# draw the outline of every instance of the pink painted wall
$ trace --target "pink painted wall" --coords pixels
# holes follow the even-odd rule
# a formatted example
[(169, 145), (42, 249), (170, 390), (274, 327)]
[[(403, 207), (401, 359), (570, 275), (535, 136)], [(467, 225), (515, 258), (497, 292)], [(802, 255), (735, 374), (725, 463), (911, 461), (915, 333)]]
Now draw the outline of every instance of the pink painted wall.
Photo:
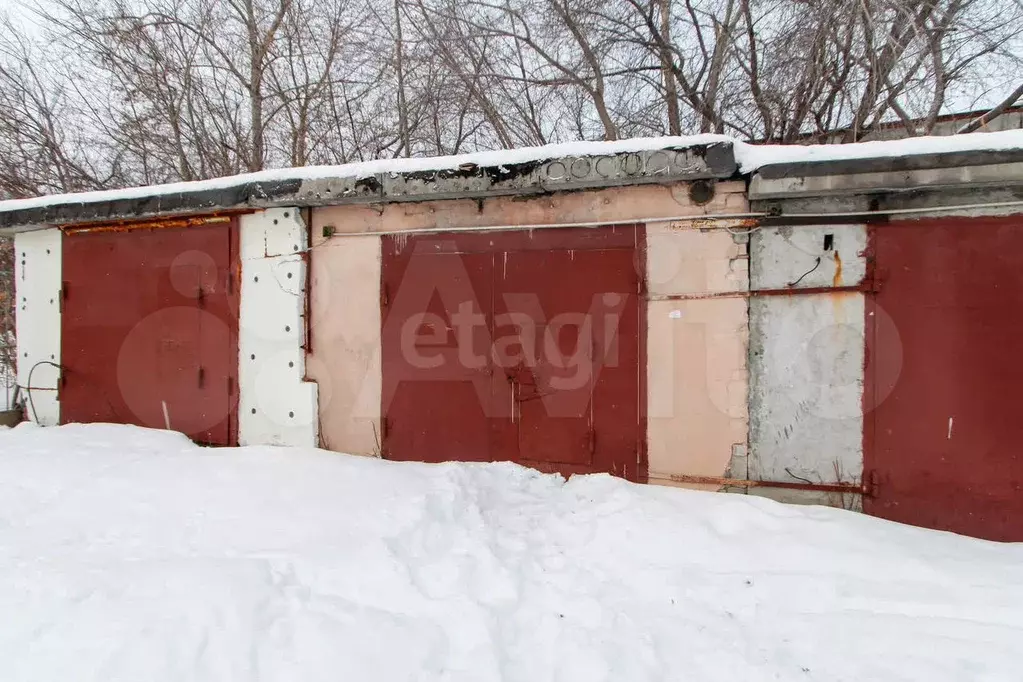
[[(718, 183), (713, 201), (700, 207), (688, 200), (688, 185), (628, 187), (531, 198), (497, 198), (484, 201), (456, 200), (377, 206), (338, 206), (315, 209), (312, 216), (311, 301), (312, 351), (308, 360), (308, 376), (320, 384), (320, 427), (324, 445), (330, 449), (369, 455), (377, 453), (380, 423), (380, 238), (372, 233), (425, 229), (599, 222), (648, 222), (648, 371), (648, 447), (651, 473), (663, 478), (674, 473), (724, 475), (736, 446), (744, 452), (746, 441), (746, 298), (718, 298), (680, 302), (665, 299), (670, 295), (747, 290), (745, 247), (717, 223), (669, 222), (668, 218), (747, 211), (743, 183)], [(322, 237), (324, 226), (331, 226), (337, 234), (329, 239)]]
[(373, 455), (378, 452), (380, 439), (381, 372), (380, 367), (380, 238), (372, 235), (326, 241), (314, 214), (310, 265), (311, 281), (310, 330), (311, 352), (307, 358), (307, 376), (319, 384), (319, 411), (321, 444), (327, 448), (356, 454)]
[[(744, 295), (749, 285), (745, 237), (733, 235), (718, 224), (702, 228), (690, 222), (648, 223), (648, 445), (650, 481), (669, 484), (672, 474), (745, 477), (745, 457), (748, 424), (747, 389), (748, 302)], [(735, 467), (729, 471), (734, 455), (738, 455)], [(722, 293), (735, 293), (732, 297), (721, 297)]]

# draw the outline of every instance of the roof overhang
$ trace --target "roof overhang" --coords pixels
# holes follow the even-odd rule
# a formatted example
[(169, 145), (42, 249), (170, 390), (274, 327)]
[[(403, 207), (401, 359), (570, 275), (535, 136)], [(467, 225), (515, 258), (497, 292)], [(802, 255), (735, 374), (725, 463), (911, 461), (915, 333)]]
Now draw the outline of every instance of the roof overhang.
[[(737, 174), (738, 166), (730, 140), (671, 144), (667, 137), (668, 144), (656, 149), (637, 149), (605, 154), (584, 153), (506, 163), (485, 163), (495, 155), (467, 155), (462, 162), (444, 167), (367, 173), (359, 171), (368, 164), (313, 170), (274, 171), (211, 181), (119, 191), (67, 195), (48, 201), (0, 202), (0, 235), (47, 226), (142, 219), (233, 210), (289, 206), (304, 207), (352, 204), (375, 204), (453, 199), (484, 199), (497, 196), (534, 195), (644, 184), (668, 184), (687, 181), (730, 178)], [(615, 143), (604, 143), (607, 147), (622, 146)]]

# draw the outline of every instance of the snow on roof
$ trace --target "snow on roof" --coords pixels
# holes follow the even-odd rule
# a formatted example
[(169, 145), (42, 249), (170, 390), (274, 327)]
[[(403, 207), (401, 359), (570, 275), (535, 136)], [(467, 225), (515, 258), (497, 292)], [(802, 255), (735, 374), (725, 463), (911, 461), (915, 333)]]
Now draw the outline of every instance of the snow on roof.
[(872, 141), (848, 144), (804, 145), (761, 145), (735, 141), (735, 154), (742, 173), (752, 173), (766, 166), (795, 163), (828, 162), (968, 152), (1004, 151), (1023, 150), (1023, 130), (943, 136), (930, 136), (884, 141)]
[(570, 157), (597, 156), (634, 152), (684, 148), (713, 144), (732, 143), (733, 139), (723, 135), (706, 134), (693, 136), (636, 138), (606, 142), (571, 142), (505, 150), (488, 151), (437, 157), (380, 159), (346, 164), (275, 169), (198, 181), (127, 188), (123, 189), (52, 195), (19, 200), (0, 201), (0, 212), (39, 208), (66, 203), (91, 203), (143, 198), (187, 192), (221, 189), (246, 183), (292, 180), (309, 180), (370, 177), (380, 174), (403, 174), (428, 171), (454, 170), (469, 165), (485, 168), (497, 167)]
[[(637, 138), (606, 142), (572, 142), (533, 147), (424, 158), (381, 159), (342, 165), (275, 169), (198, 181), (69, 194), (52, 195), (18, 200), (0, 201), (0, 215), (68, 207), (79, 207), (135, 200), (148, 200), (272, 183), (361, 179), (384, 175), (398, 176), (422, 172), (480, 168), (498, 168), (561, 159), (695, 148), (716, 145), (730, 149), (740, 173), (751, 174), (765, 167), (792, 164), (821, 163), (972, 152), (1023, 151), (1023, 130), (935, 137), (920, 137), (894, 141), (879, 141), (839, 145), (765, 145), (746, 143), (727, 136), (710, 134), (690, 136)], [(167, 208), (157, 201), (155, 206), (146, 206), (147, 213), (153, 214), (182, 208), (170, 202)], [(9, 216), (0, 226), (31, 222), (29, 214)], [(76, 216), (68, 215), (69, 223)]]

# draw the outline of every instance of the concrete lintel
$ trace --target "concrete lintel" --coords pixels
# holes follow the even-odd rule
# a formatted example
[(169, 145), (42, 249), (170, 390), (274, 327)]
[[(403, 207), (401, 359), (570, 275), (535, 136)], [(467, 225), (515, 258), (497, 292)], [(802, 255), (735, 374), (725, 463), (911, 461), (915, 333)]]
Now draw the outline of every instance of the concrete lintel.
[[(750, 210), (755, 212), (778, 213), (781, 217), (768, 221), (781, 225), (801, 214), (820, 215), (850, 213), (864, 213), (860, 218), (838, 217), (833, 221), (844, 222), (866, 219), (866, 213), (876, 213), (885, 220), (918, 219), (932, 215), (949, 215), (949, 209), (958, 206), (975, 206), (979, 204), (992, 204), (988, 209), (977, 208), (956, 210), (950, 214), (960, 216), (1005, 215), (1023, 213), (1023, 204), (1011, 205), (1023, 201), (1023, 184), (1004, 186), (986, 186), (964, 185), (941, 188), (923, 188), (882, 193), (863, 193), (825, 196), (807, 196), (797, 195), (781, 198), (761, 199), (750, 202)], [(901, 214), (889, 214), (885, 211), (899, 211), (907, 209), (914, 212)], [(822, 220), (815, 219), (814, 224)]]
[(794, 175), (782, 177), (773, 177), (763, 169), (755, 174), (750, 181), (749, 198), (754, 201), (769, 199), (880, 193), (969, 186), (975, 188), (1023, 185), (1023, 162), (1012, 162), (974, 166), (952, 167), (820, 175)]
[(762, 165), (756, 172), (765, 179), (776, 179), (800, 177), (851, 175), (869, 173), (898, 173), (945, 168), (955, 169), (964, 167), (1009, 164), (1023, 162), (1023, 149), (1006, 149), (1002, 150), (976, 150), (893, 156), (874, 156), (858, 158), (769, 163)]

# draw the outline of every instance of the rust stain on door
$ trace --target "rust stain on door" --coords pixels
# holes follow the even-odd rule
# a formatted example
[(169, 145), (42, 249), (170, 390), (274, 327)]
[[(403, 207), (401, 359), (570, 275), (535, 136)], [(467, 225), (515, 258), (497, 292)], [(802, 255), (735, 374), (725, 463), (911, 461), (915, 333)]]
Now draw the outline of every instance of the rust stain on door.
[(1019, 217), (942, 219), (901, 222), (872, 228), (871, 250), (875, 293), (867, 301), (867, 359), (865, 396), (864, 466), (875, 487), (863, 503), (866, 512), (883, 518), (997, 540), (1023, 541), (1023, 421), (1020, 417), (1018, 395), (1023, 382), (1023, 365), (1018, 361), (1023, 345), (1023, 226)]
[(178, 430), (201, 442), (226, 446), (236, 442), (237, 327), (238, 311), (234, 273), (237, 256), (237, 230), (234, 222), (200, 226), (66, 233), (63, 239), (64, 295), (62, 321), (63, 382), (60, 390), (61, 422), (112, 422)]
[(621, 226), (610, 228), (386, 237), (383, 244), (382, 309), (384, 456), (393, 459), (436, 461), (453, 460), (510, 460), (563, 474), (602, 471), (636, 480), (641, 477), (641, 447), (646, 430), (641, 397), (645, 372), (641, 335), (645, 310), (639, 298), (641, 227)]

